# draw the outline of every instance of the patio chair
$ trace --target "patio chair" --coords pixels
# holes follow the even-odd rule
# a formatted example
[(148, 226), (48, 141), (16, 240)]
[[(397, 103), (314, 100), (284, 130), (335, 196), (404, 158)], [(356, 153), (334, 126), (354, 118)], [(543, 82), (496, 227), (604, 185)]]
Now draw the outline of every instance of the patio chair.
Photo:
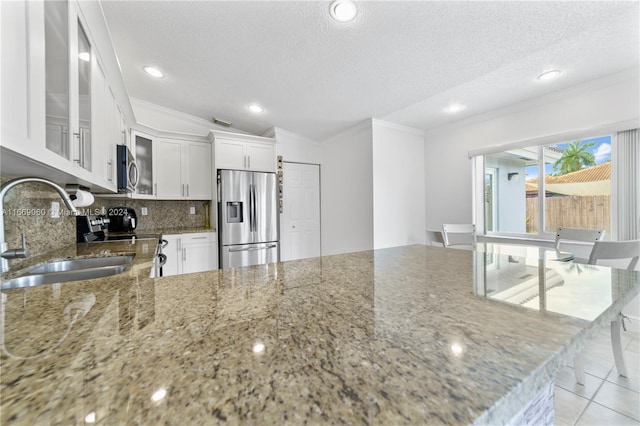
[(444, 247), (444, 243), (443, 236), (441, 231), (436, 231), (427, 229), (426, 231), (427, 243), (428, 245), (440, 247)]
[[(572, 228), (561, 227), (556, 231), (554, 247), (555, 247), (556, 251), (561, 251), (560, 246), (565, 247), (565, 251), (573, 253), (575, 257), (574, 261), (578, 263), (587, 263), (588, 255), (591, 252), (592, 246), (596, 241), (600, 241), (605, 234), (605, 230), (596, 230)], [(581, 243), (589, 243), (587, 244), (572, 244), (570, 248), (566, 248), (566, 242)]]
[[(593, 246), (591, 253), (588, 260), (588, 264), (594, 265), (598, 264), (600, 260), (605, 260), (629, 261), (626, 270), (634, 270), (637, 266), (640, 255), (640, 240), (633, 240), (629, 241), (596, 241)], [(612, 347), (616, 368), (620, 376), (627, 377), (627, 371), (622, 346), (621, 329), (625, 316), (622, 312), (619, 312), (616, 318), (610, 323), (611, 339)], [(576, 381), (580, 384), (584, 384), (584, 361), (581, 353), (575, 357), (574, 362)], [(612, 266), (618, 267), (619, 262)]]
[(468, 246), (476, 248), (476, 239), (475, 224), (443, 224), (443, 241), (445, 247), (456, 246)]

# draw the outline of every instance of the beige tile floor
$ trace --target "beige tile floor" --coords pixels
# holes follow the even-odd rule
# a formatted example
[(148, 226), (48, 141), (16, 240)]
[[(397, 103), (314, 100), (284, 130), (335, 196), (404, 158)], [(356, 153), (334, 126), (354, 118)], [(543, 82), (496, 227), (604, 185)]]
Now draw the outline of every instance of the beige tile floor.
[(599, 334), (590, 344), (584, 353), (585, 371), (585, 386), (576, 384), (573, 365), (567, 365), (557, 374), (555, 386), (555, 425), (600, 425), (604, 426), (623, 425), (640, 425), (640, 333), (623, 332), (624, 353), (629, 377), (625, 378), (618, 375), (614, 363), (610, 340), (609, 329)]

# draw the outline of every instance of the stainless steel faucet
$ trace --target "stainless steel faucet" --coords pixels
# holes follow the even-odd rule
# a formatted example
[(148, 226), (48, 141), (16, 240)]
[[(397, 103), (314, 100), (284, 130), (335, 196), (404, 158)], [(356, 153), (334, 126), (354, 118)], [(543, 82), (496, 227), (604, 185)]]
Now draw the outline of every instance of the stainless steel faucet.
[(77, 211), (69, 196), (62, 187), (55, 183), (46, 179), (34, 177), (24, 177), (11, 180), (0, 187), (0, 206), (2, 217), (0, 217), (0, 272), (5, 272), (9, 270), (9, 264), (8, 259), (23, 258), (28, 257), (28, 250), (26, 246), (26, 241), (24, 233), (22, 237), (22, 249), (8, 249), (8, 245), (5, 240), (4, 217), (4, 198), (6, 194), (10, 189), (19, 184), (29, 182), (37, 182), (46, 184), (52, 187), (58, 192), (67, 208), (75, 215)]

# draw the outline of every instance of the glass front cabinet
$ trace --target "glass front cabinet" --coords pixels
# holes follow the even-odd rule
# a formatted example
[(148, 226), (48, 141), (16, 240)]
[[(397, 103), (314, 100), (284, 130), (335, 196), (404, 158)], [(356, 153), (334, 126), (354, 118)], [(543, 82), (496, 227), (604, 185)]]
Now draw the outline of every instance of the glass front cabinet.
[(46, 148), (89, 172), (92, 170), (92, 122), (91, 118), (92, 102), (92, 64), (94, 60), (94, 52), (77, 10), (77, 5), (73, 2), (53, 0), (44, 2), (45, 52), (45, 96)]

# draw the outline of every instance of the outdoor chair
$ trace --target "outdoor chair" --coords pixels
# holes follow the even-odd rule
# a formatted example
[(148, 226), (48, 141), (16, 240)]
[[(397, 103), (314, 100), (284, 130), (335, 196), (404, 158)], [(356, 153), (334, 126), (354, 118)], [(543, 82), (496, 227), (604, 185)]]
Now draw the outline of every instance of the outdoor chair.
[[(626, 267), (627, 270), (634, 270), (637, 266), (640, 255), (640, 240), (633, 240), (629, 241), (597, 241), (595, 242), (588, 260), (588, 264), (593, 265), (598, 264), (600, 260), (619, 261), (629, 262)], [(627, 371), (623, 353), (621, 333), (621, 328), (625, 315), (619, 312), (615, 319), (611, 321), (610, 328), (612, 346), (616, 368), (620, 376), (627, 377)], [(580, 384), (584, 384), (584, 361), (581, 353), (575, 357), (574, 362), (576, 381)], [(619, 263), (616, 264), (611, 266), (618, 267)]]
[(456, 246), (465, 246), (476, 247), (476, 233), (474, 224), (443, 224), (443, 238), (445, 247)]
[(444, 247), (444, 243), (443, 236), (441, 231), (436, 231), (427, 229), (426, 231), (427, 243), (428, 245), (440, 247)]
[[(570, 228), (561, 227), (556, 231), (555, 242), (554, 246), (557, 251), (561, 251), (561, 247), (564, 247), (564, 251), (570, 252), (574, 254), (574, 262), (579, 263), (586, 263), (588, 258), (588, 253), (590, 253), (593, 245), (596, 241), (600, 241), (605, 234), (605, 230), (597, 230)], [(587, 244), (572, 244), (568, 249), (566, 244), (567, 242), (580, 243), (589, 243)]]

